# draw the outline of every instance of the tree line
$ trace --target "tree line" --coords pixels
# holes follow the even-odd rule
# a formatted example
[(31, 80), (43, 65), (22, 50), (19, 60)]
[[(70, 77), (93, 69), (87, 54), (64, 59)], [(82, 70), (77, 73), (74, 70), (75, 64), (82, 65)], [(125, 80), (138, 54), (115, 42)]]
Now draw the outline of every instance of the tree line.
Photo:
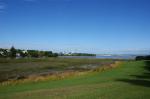
[(58, 53), (54, 53), (51, 51), (46, 51), (32, 50), (26, 50), (16, 49), (13, 45), (10, 49), (6, 49), (0, 48), (0, 57), (2, 58), (6, 58), (11, 57), (9, 58), (23, 57), (21, 58), (28, 57), (33, 57), (37, 58), (44, 57), (57, 57), (58, 55)]
[(137, 60), (150, 60), (150, 55), (146, 55), (148, 56), (138, 56), (134, 59)]

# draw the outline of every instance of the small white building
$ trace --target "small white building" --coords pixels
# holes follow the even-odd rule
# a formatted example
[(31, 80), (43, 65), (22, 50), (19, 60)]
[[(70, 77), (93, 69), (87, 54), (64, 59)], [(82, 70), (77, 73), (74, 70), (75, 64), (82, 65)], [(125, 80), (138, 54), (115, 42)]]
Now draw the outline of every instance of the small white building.
[(28, 53), (28, 51), (26, 50), (21, 51), (24, 53)]
[(4, 55), (4, 52), (2, 51), (0, 51), (0, 54), (3, 55)]

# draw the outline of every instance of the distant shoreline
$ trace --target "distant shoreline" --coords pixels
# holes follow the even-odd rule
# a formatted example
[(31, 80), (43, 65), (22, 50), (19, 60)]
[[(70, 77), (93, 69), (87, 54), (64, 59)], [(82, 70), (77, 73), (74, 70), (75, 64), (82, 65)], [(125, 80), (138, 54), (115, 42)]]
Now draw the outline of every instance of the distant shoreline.
[(97, 55), (95, 56), (57, 56), (60, 58), (88, 58), (101, 59), (135, 59), (136, 55)]

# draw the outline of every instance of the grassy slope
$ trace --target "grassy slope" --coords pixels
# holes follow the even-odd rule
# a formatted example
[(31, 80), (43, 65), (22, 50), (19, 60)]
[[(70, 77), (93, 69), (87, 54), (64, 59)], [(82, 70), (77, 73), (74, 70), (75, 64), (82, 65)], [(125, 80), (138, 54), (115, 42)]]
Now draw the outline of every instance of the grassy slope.
[(149, 72), (145, 65), (145, 62), (141, 61), (139, 62), (126, 62), (121, 65), (123, 66), (118, 67), (118, 68), (99, 73), (94, 73), (78, 77), (75, 77), (62, 80), (52, 81), (47, 81), (35, 83), (29, 83), (16, 85), (0, 86), (0, 99), (17, 99), (15, 98), (22, 99), (67, 99), (65, 98), (74, 99), (149, 99), (150, 97), (150, 79), (148, 71)]

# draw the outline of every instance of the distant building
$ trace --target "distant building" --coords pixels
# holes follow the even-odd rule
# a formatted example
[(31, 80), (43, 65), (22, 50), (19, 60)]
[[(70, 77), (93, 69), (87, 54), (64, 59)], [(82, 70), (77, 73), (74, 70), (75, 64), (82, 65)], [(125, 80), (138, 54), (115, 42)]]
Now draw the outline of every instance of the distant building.
[(16, 53), (16, 57), (19, 58), (21, 57), (20, 53)]
[(5, 50), (8, 52), (10, 52), (10, 49)]
[(21, 51), (24, 53), (28, 53), (29, 52), (25, 50)]
[(4, 52), (2, 51), (0, 51), (0, 55), (4, 56)]

